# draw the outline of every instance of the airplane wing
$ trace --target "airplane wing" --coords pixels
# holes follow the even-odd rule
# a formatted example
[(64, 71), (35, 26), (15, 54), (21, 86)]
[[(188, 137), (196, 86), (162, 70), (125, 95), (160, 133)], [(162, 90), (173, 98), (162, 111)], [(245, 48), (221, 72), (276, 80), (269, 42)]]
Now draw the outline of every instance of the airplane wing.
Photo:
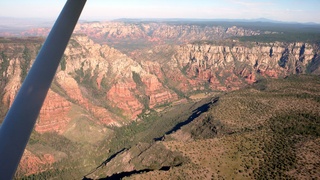
[(84, 6), (87, 0), (68, 0), (55, 23), (35, 61), (23, 83), (0, 128), (0, 179), (2, 180), (12, 179), (17, 168), (33, 129), (41, 108), (51, 84), (63, 54)]

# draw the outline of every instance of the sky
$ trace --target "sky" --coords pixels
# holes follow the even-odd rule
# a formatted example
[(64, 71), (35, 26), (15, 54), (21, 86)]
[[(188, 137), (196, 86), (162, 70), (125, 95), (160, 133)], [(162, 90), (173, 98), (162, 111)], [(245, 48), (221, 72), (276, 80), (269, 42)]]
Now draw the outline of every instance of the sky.
[[(320, 0), (88, 0), (80, 18), (81, 20), (110, 20), (120, 18), (184, 18), (207, 19), (251, 19), (264, 18), (281, 21), (292, 22), (311, 22), (320, 23)], [(67, 0), (1, 0), (0, 5), (0, 17), (31, 18), (56, 19), (56, 18)]]

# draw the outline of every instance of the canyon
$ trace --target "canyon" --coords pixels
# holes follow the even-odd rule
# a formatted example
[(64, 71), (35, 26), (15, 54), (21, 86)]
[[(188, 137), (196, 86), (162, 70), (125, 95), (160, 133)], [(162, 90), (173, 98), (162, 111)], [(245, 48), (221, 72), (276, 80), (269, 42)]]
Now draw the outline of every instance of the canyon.
[[(75, 129), (80, 132), (77, 122), (90, 125), (90, 134), (98, 138), (92, 142), (101, 141), (114, 132), (113, 128), (125, 126), (133, 122), (139, 122), (147, 111), (160, 111), (164, 107), (172, 106), (185, 101), (191, 101), (190, 96), (201, 93), (222, 93), (229, 92), (250, 86), (264, 79), (273, 78), (283, 78), (296, 74), (320, 74), (320, 47), (319, 43), (305, 42), (244, 42), (234, 37), (259, 35), (265, 32), (233, 26), (227, 27), (209, 25), (209, 26), (171, 23), (154, 23), (99, 22), (95, 23), (82, 23), (78, 25), (73, 36), (70, 40), (35, 126), (35, 133), (42, 134), (54, 133), (68, 140), (73, 141), (81, 139), (82, 143), (92, 143), (85, 133), (77, 136)], [(45, 38), (39, 37), (25, 37), (19, 38), (5, 37), (0, 39), (0, 96), (1, 100), (0, 117), (4, 117), (43, 42)], [(53, 150), (54, 153), (39, 153), (33, 145), (28, 145), (19, 172), (26, 175), (46, 170), (47, 165), (67, 158), (67, 154), (61, 150)], [(41, 27), (24, 33), (24, 35), (43, 36), (48, 32)], [(141, 46), (127, 48), (125, 44), (129, 42), (139, 42)]]
[[(54, 131), (61, 131), (68, 121), (67, 115), (73, 104), (78, 105), (93, 116), (99, 123), (118, 126), (124, 125), (126, 120), (131, 121), (137, 118), (143, 110), (179, 100), (179, 93), (188, 94), (203, 91), (228, 91), (238, 89), (248, 84), (252, 84), (262, 77), (271, 77), (275, 78), (287, 76), (291, 74), (301, 74), (305, 73), (318, 62), (319, 47), (313, 44), (303, 43), (255, 43), (242, 44), (238, 42), (233, 42), (232, 46), (222, 46), (211, 44), (188, 44), (171, 47), (170, 52), (161, 56), (162, 59), (153, 60), (151, 56), (160, 56), (169, 46), (162, 46), (144, 50), (147, 56), (132, 53), (131, 57), (124, 54), (117, 50), (106, 45), (95, 44), (89, 37), (82, 35), (74, 35), (69, 44), (62, 61), (55, 80), (42, 109), (36, 128), (39, 132), (49, 130), (39, 130), (48, 126)], [(2, 43), (2, 82), (8, 82), (2, 85), (2, 99), (3, 107), (9, 107), (23, 79), (23, 72), (26, 72), (31, 65), (40, 44), (26, 45), (22, 46), (18, 43)], [(310, 73), (320, 71), (318, 66)], [(60, 113), (62, 117), (53, 117)], [(61, 120), (61, 129), (57, 126)]]

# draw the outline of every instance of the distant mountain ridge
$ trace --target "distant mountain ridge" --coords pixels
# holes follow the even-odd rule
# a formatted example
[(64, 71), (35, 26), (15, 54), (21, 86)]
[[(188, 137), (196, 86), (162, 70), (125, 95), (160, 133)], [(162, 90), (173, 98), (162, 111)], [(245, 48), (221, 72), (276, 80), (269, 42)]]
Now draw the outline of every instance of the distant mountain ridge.
[(302, 22), (286, 21), (282, 21), (269, 19), (265, 18), (245, 19), (217, 19), (207, 18), (209, 19), (201, 18), (118, 18), (120, 19), (115, 19), (111, 21), (131, 22), (143, 22), (147, 21), (162, 22), (263, 22), (274, 23), (293, 24), (305, 24), (316, 25), (320, 25), (319, 23), (313, 22)]
[[(299, 22), (291, 22), (274, 20), (265, 18), (247, 19), (212, 19), (190, 18), (120, 18), (118, 19), (110, 20), (108, 21), (123, 22), (178, 22), (217, 22), (248, 23), (253, 23), (257, 22), (261, 23), (284, 24), (296, 24), (301, 25), (320, 26), (320, 24), (315, 22), (305, 22), (307, 23)], [(20, 29), (21, 30), (26, 30), (32, 28), (51, 28), (54, 22), (54, 19), (28, 18), (2, 17), (0, 17), (0, 32)], [(99, 21), (85, 20), (79, 20), (80, 23), (85, 22), (105, 22), (100, 20)]]

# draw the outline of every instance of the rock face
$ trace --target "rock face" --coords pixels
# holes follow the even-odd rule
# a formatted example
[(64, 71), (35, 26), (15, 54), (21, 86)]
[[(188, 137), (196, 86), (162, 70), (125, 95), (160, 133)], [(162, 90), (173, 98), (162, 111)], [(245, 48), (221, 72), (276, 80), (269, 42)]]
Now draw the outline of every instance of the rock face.
[(136, 84), (133, 82), (129, 82), (127, 83), (118, 83), (112, 86), (110, 90), (109, 90), (107, 94), (106, 99), (108, 99), (116, 106), (124, 111), (127, 116), (134, 119), (139, 114), (142, 112), (143, 106), (134, 95), (131, 91), (135, 89), (136, 89)]
[(152, 108), (156, 106), (157, 105), (171, 102), (177, 100), (178, 100), (178, 98), (177, 94), (163, 87), (163, 86), (159, 81), (155, 75), (147, 75), (142, 78), (142, 82), (145, 84), (146, 88), (145, 91), (147, 96), (148, 94), (149, 98), (149, 107)]
[(51, 90), (49, 90), (46, 99), (40, 112), (39, 119), (35, 127), (35, 130), (40, 133), (54, 131), (59, 132), (63, 132), (65, 129), (68, 123), (71, 119), (67, 116), (71, 108), (71, 102), (68, 101), (56, 93)]
[(74, 103), (79, 105), (87, 111), (93, 116), (93, 118), (97, 119), (99, 124), (114, 125), (118, 125), (120, 124), (116, 121), (120, 121), (118, 117), (113, 115), (105, 108), (101, 107), (101, 105), (97, 105), (91, 102), (90, 102), (89, 98), (84, 97), (84, 95), (81, 91), (82, 88), (80, 86), (74, 78), (63, 71), (61, 71), (57, 73), (56, 77), (56, 81), (58, 85), (58, 87), (61, 87), (61, 90), (65, 92), (65, 96), (69, 98), (71, 102), (73, 101)]
[[(43, 40), (40, 38), (35, 38), (37, 39), (30, 38), (30, 42), (26, 44), (24, 39), (19, 40), (12, 39), (13, 43), (0, 43), (0, 65), (1, 63), (0, 72), (0, 87), (2, 91), (1, 93), (2, 99), (2, 103), (6, 106), (10, 106), (21, 84), (22, 80), (26, 75), (26, 73), (30, 67), (32, 61), (36, 55), (40, 47), (40, 44)], [(19, 42), (13, 42), (17, 40)]]
[[(218, 90), (237, 89), (245, 84), (251, 84), (255, 82), (259, 76), (278, 78), (279, 77), (284, 77), (291, 74), (302, 74), (308, 71), (312, 72), (308, 69), (310, 64), (314, 64), (319, 49), (316, 45), (312, 45), (307, 43), (282, 43), (278, 42), (272, 43), (251, 43), (243, 44), (238, 42), (233, 44), (232, 46), (222, 46), (211, 44), (192, 44), (182, 45), (176, 48), (176, 52), (171, 59), (172, 63), (179, 67), (183, 75), (180, 74), (180, 78), (173, 78), (172, 80), (180, 87), (189, 87), (189, 90), (193, 90), (201, 85), (204, 89), (207, 85), (213, 90)], [(175, 72), (168, 70), (167, 73), (172, 77), (178, 77)], [(181, 81), (185, 77), (190, 81)], [(185, 88), (186, 92), (188, 88)]]
[[(50, 154), (44, 154), (39, 157), (40, 156), (37, 156), (28, 150), (26, 149), (20, 163), (20, 167), (17, 173), (20, 174), (20, 173), (23, 174), (28, 175), (35, 174), (39, 172), (43, 171), (43, 166), (45, 165), (54, 163), (55, 161), (54, 157)], [(24, 171), (26, 172), (23, 172)]]

